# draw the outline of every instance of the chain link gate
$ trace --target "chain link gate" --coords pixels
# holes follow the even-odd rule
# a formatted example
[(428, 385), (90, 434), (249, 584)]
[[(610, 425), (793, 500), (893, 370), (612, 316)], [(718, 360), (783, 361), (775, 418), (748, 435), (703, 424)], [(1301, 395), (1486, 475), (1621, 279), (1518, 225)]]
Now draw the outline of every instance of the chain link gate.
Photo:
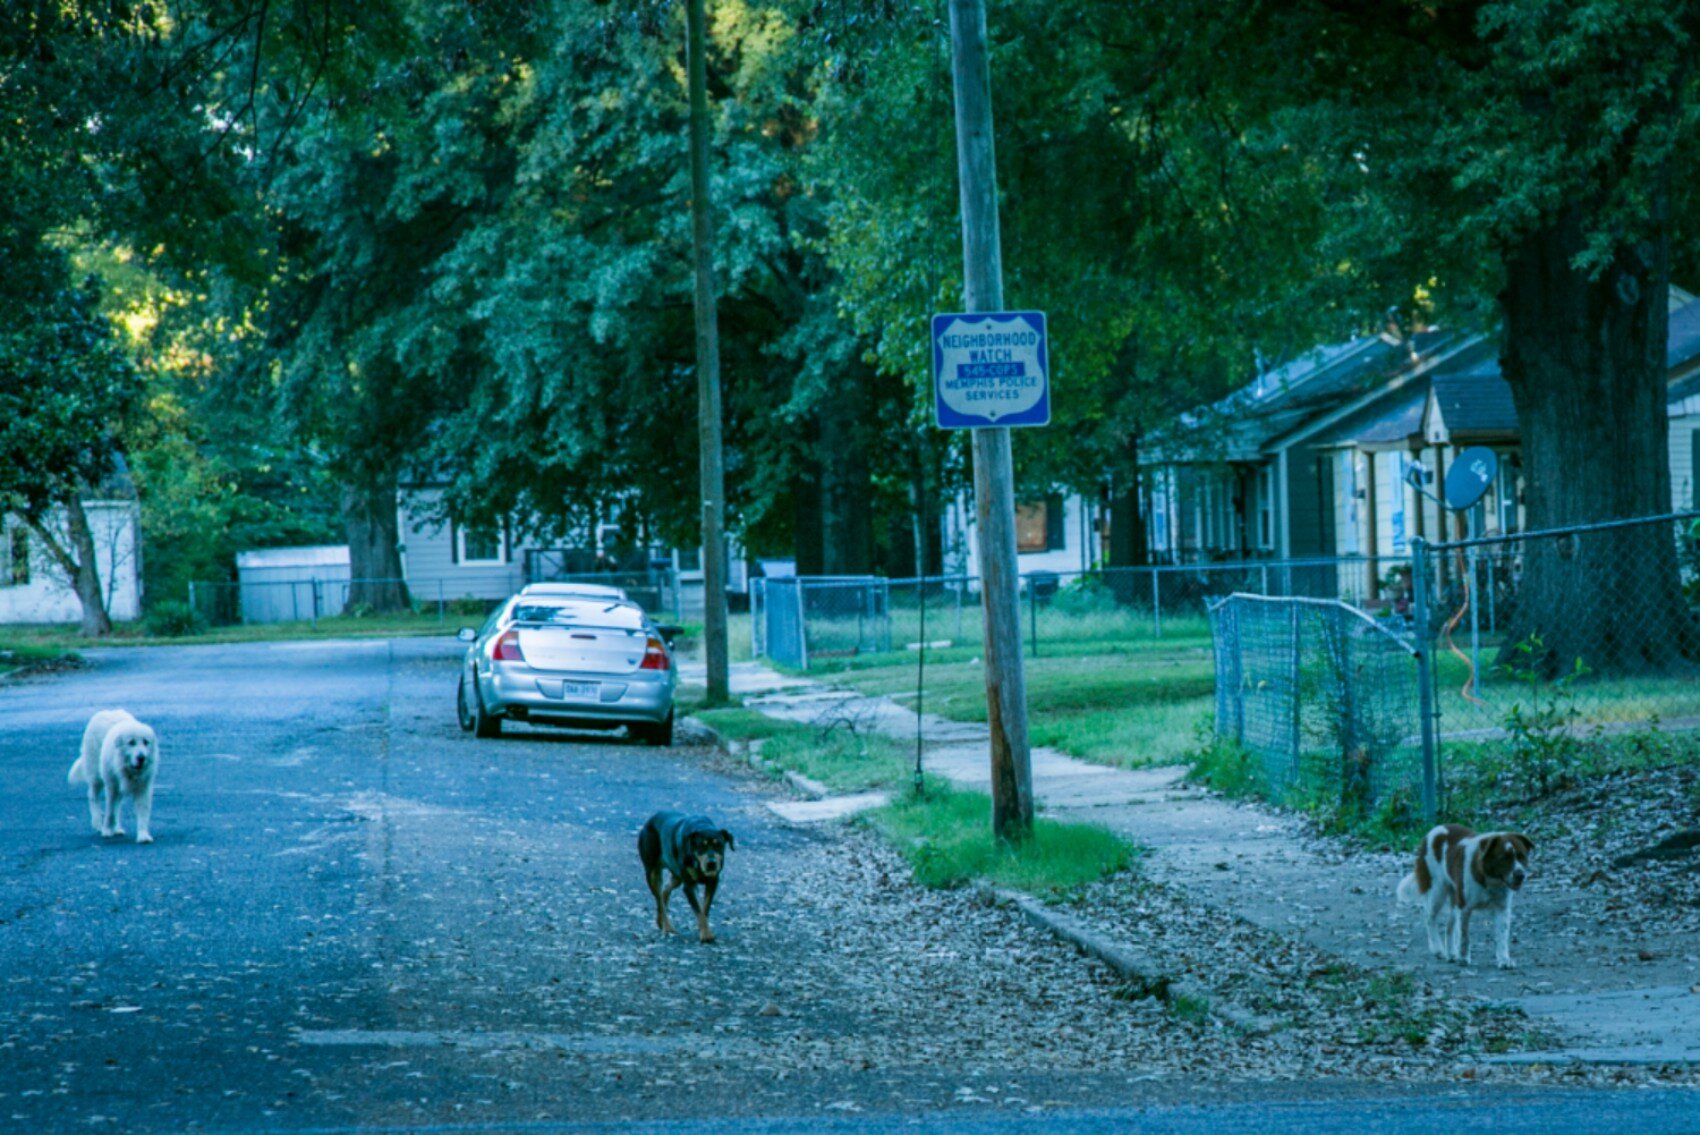
[(1401, 631), (1340, 600), (1235, 594), (1211, 606), (1209, 614), (1216, 669), (1216, 729), (1218, 737), (1238, 744), (1260, 761), (1263, 785), (1273, 799), (1296, 793), (1359, 810), (1370, 807), (1416, 810), (1421, 804), (1427, 766), (1420, 729), (1420, 658), (1416, 647)]

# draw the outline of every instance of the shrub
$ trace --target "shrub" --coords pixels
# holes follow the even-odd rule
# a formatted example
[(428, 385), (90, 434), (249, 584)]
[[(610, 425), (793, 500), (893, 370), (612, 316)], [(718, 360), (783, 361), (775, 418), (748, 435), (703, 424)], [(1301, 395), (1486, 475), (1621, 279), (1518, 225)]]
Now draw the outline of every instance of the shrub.
[(146, 630), (151, 635), (161, 637), (180, 637), (202, 633), (207, 629), (207, 622), (202, 614), (186, 602), (178, 600), (164, 600), (151, 605), (145, 619)]
[(1101, 579), (1091, 576), (1082, 576), (1057, 590), (1052, 602), (1053, 608), (1063, 614), (1078, 615), (1100, 614), (1115, 611), (1117, 604), (1111, 590)]

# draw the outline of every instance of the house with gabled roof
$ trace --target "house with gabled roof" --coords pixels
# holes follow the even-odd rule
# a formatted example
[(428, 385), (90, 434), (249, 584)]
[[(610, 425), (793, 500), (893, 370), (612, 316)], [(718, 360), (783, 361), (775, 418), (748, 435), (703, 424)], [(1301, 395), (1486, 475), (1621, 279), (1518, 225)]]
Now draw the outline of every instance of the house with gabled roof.
[[(1388, 334), (1318, 349), (1263, 376), (1212, 407), (1189, 414), (1174, 435), (1194, 440), (1154, 447), (1145, 473), (1147, 524), (1153, 561), (1178, 563), (1251, 558), (1357, 557), (1365, 561), (1352, 586), (1343, 578), (1341, 592), (1376, 598), (1390, 570), (1408, 558), (1410, 538), (1446, 539), (1463, 537), (1467, 522), (1416, 491), (1406, 478), (1412, 463), (1420, 464), (1431, 487), (1441, 485), (1455, 455), (1468, 446), (1488, 446), (1500, 456), (1499, 474), (1475, 513), (1479, 533), (1515, 532), (1524, 526), (1519, 424), (1511, 390), (1499, 370), (1497, 345), (1490, 337), (1429, 330), (1401, 339)], [(1700, 463), (1700, 301), (1674, 287), (1666, 361), (1670, 371), (1670, 454), (1673, 509), (1693, 508)]]

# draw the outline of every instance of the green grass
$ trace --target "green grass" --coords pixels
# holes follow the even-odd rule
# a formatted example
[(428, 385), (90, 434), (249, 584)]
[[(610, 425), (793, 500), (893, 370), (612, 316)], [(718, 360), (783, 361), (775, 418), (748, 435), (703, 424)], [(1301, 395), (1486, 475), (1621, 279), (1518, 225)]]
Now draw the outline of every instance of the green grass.
[(60, 651), (97, 646), (136, 646), (260, 642), (371, 637), (398, 637), (453, 635), (459, 627), (478, 621), (450, 614), (440, 622), (434, 610), (427, 614), (412, 613), (357, 616), (331, 616), (318, 619), (316, 629), (309, 621), (221, 626), (182, 636), (151, 635), (143, 621), (115, 624), (112, 636), (96, 639), (83, 638), (75, 624), (0, 627), (0, 649), (42, 648)]
[(1133, 860), (1134, 850), (1125, 840), (1105, 829), (1092, 825), (1037, 819), (1030, 837), (1018, 845), (1001, 844), (991, 833), (991, 799), (983, 793), (953, 789), (929, 780), (924, 794), (907, 793), (885, 807), (866, 814), (863, 821), (891, 841), (911, 865), (916, 881), (929, 887), (952, 887), (979, 880), (1044, 896), (1065, 896), (1092, 882), (1127, 868)]
[(855, 736), (841, 727), (825, 732), (814, 726), (775, 719), (740, 706), (698, 709), (692, 716), (712, 726), (729, 740), (761, 741), (760, 756), (778, 771), (793, 771), (821, 783), (836, 792), (848, 793), (901, 787), (913, 782), (914, 749), (881, 734)]
[[(676, 698), (676, 707), (712, 727), (724, 737), (741, 740), (764, 740), (798, 727), (737, 705), (706, 708), (702, 700), (706, 692), (702, 686), (680, 687), (681, 695)], [(693, 695), (687, 700), (686, 693)]]
[[(728, 616), (728, 653), (730, 662), (743, 662), (752, 660), (750, 616), (746, 613), (735, 613)], [(674, 624), (682, 627), (682, 633), (674, 639), (675, 654), (683, 660), (702, 661), (703, 624), (699, 622)], [(669, 615), (661, 614), (652, 616), (657, 622), (666, 623), (672, 621)]]
[(57, 645), (30, 643), (16, 643), (0, 640), (0, 675), (31, 666), (63, 660), (74, 660), (78, 655)]
[(693, 714), (731, 739), (761, 742), (761, 755), (774, 769), (796, 771), (842, 794), (883, 788), (893, 793), (895, 802), (865, 815), (864, 822), (892, 842), (911, 864), (917, 881), (927, 886), (951, 887), (977, 879), (1042, 895), (1062, 894), (1127, 867), (1134, 852), (1124, 840), (1097, 826), (1037, 819), (1033, 838), (1016, 849), (995, 842), (990, 831), (991, 801), (984, 793), (956, 790), (934, 778), (927, 778), (923, 795), (913, 792), (913, 749), (882, 735), (858, 737), (839, 729), (824, 733), (814, 726), (776, 720), (740, 706), (702, 709)]
[[(1026, 660), (1030, 736), (1033, 743), (1106, 765), (1133, 767), (1183, 762), (1195, 745), (1199, 724), (1214, 711), (1214, 671), (1209, 639), (1194, 637), (1102, 644), (1095, 653), (1059, 653)], [(986, 720), (985, 675), (979, 659), (954, 649), (927, 653), (922, 709), (955, 720), (981, 722)], [(810, 674), (869, 695), (889, 695), (914, 708), (918, 652), (862, 656), (824, 674), (815, 668)]]

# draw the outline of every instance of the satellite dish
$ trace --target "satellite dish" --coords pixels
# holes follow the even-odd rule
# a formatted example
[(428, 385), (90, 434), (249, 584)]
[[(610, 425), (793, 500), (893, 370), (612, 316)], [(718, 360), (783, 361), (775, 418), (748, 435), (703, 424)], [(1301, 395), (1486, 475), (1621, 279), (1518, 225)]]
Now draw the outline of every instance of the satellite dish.
[(1452, 509), (1461, 511), (1471, 508), (1483, 497), (1497, 475), (1498, 461), (1496, 454), (1486, 447), (1474, 446), (1465, 449), (1458, 456), (1447, 473), (1444, 487), (1446, 504)]

